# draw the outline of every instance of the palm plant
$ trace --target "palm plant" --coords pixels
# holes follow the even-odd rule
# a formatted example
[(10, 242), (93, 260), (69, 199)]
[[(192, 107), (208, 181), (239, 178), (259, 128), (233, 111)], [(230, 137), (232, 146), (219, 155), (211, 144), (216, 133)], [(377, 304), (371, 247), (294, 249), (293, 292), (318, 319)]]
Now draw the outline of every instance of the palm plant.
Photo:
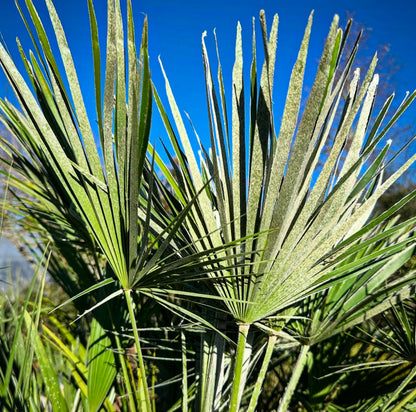
[[(275, 349), (301, 348), (278, 409), (286, 411), (313, 346), (332, 339), (362, 321), (368, 308), (372, 317), (385, 309), (389, 298), (401, 299), (410, 293), (411, 273), (398, 280), (389, 276), (410, 256), (414, 243), (414, 220), (379, 226), (416, 195), (413, 191), (382, 215), (369, 219), (377, 199), (414, 163), (416, 154), (385, 180), (389, 143), (381, 144), (384, 137), (416, 95), (410, 94), (386, 122), (393, 95), (386, 102), (371, 121), (378, 80), (375, 57), (361, 83), (357, 69), (348, 83), (359, 38), (341, 65), (350, 23), (342, 31), (334, 17), (308, 102), (302, 111), (300, 103), (312, 18), (311, 14), (290, 81), (280, 130), (277, 134), (272, 104), (278, 19), (275, 15), (269, 39), (264, 11), (260, 15), (265, 59), (258, 84), (255, 34), (253, 30), (253, 61), (251, 67), (249, 108), (245, 108), (241, 27), (237, 26), (236, 57), (232, 78), (231, 132), (229, 127), (222, 73), (219, 69), (219, 100), (203, 36), (202, 42), (208, 104), (211, 151), (200, 144), (202, 155), (199, 163), (165, 74), (168, 102), (177, 130), (176, 135), (155, 85), (151, 84), (147, 45), (147, 25), (145, 20), (140, 48), (136, 48), (131, 2), (127, 2), (127, 28), (123, 26), (119, 0), (108, 0), (107, 44), (103, 93), (101, 89), (102, 63), (93, 0), (88, 0), (93, 50), (98, 136), (95, 140), (64, 32), (51, 0), (46, 0), (63, 65), (62, 71), (51, 49), (50, 42), (32, 0), (25, 0), (28, 15), (18, 6), (34, 44), (35, 53), (26, 54), (20, 49), (29, 85), (4, 47), (0, 44), (0, 63), (18, 99), (19, 106), (0, 100), (1, 120), (22, 147), (18, 148), (2, 138), (4, 174), (8, 175), (16, 203), (6, 205), (14, 217), (13, 224), (34, 235), (27, 247), (35, 256), (47, 249), (49, 270), (87, 321), (88, 329), (80, 343), (59, 320), (34, 340), (32, 351), (39, 361), (46, 397), (54, 409), (156, 410), (156, 366), (179, 352), (180, 376), (166, 375), (166, 381), (181, 385), (181, 399), (172, 401), (171, 410), (255, 410)], [(148, 144), (153, 94), (173, 148), (163, 156)], [(53, 352), (69, 373), (66, 381), (55, 373), (45, 351)], [(33, 335), (38, 329), (39, 315), (32, 317), (24, 312), (20, 320)], [(172, 314), (167, 326), (158, 324), (156, 303)], [(16, 356), (9, 356), (8, 371), (15, 365)], [(69, 385), (63, 393), (59, 384)], [(4, 381), (10, 384), (10, 370)], [(195, 364), (195, 373), (187, 367)]]
[[(136, 48), (131, 2), (128, 2), (126, 34), (118, 1), (108, 0), (108, 20), (104, 91), (101, 91), (101, 58), (97, 24), (92, 0), (88, 2), (93, 53), (99, 141), (95, 141), (93, 129), (87, 116), (75, 68), (62, 26), (52, 2), (46, 1), (63, 65), (62, 72), (53, 53), (42, 22), (32, 1), (26, 0), (28, 19), (19, 4), (19, 10), (34, 44), (35, 54), (27, 55), (20, 49), (29, 85), (4, 47), (0, 45), (0, 63), (16, 95), (19, 107), (5, 100), (0, 101), (2, 121), (21, 147), (10, 143), (5, 137), (1, 142), (5, 155), (2, 160), (17, 202), (6, 205), (15, 217), (14, 224), (26, 233), (35, 233), (34, 243), (24, 240), (35, 255), (49, 244), (52, 249), (50, 272), (69, 295), (83, 315), (94, 313), (90, 331), (107, 350), (98, 350), (98, 366), (89, 366), (87, 394), (89, 410), (98, 410), (114, 384), (114, 367), (107, 369), (105, 365), (115, 362), (123, 377), (122, 390), (129, 397), (123, 406), (132, 410), (152, 410), (152, 395), (148, 388), (148, 378), (137, 321), (146, 296), (190, 317), (197, 316), (170, 301), (169, 296), (175, 285), (186, 280), (203, 277), (206, 270), (203, 261), (214, 253), (210, 249), (194, 254), (186, 230), (180, 225), (193, 201), (176, 216), (168, 212), (154, 188), (153, 166), (147, 155), (152, 106), (152, 97), (147, 46), (147, 24), (145, 20), (140, 48)], [(132, 380), (127, 354), (129, 350), (134, 352), (138, 367)], [(108, 352), (110, 347), (119, 354), (109, 362)], [(154, 219), (152, 228), (150, 224), (151, 212)], [(101, 380), (101, 372), (109, 379)]]
[[(129, 87), (126, 92), (125, 48), (115, 48), (116, 40), (124, 40), (119, 5), (109, 2), (108, 13), (107, 81), (104, 93), (104, 105), (101, 111), (101, 83), (100, 53), (97, 41), (97, 26), (91, 1), (89, 5), (96, 79), (97, 113), (99, 120), (99, 132), (104, 154), (104, 164), (102, 164), (86, 112), (75, 69), (62, 27), (52, 3), (47, 2), (70, 90), (66, 90), (48, 39), (33, 3), (25, 1), (35, 32), (27, 26), (33, 40), (37, 34), (39, 44), (34, 42), (37, 58), (32, 53), (28, 58), (21, 49), (22, 58), (37, 98), (34, 95), (3, 46), (0, 47), (1, 65), (16, 93), (22, 112), (8, 102), (1, 101), (4, 122), (23, 147), (23, 154), (5, 142), (5, 148), (14, 162), (19, 175), (29, 178), (28, 182), (18, 177), (13, 179), (15, 185), (36, 200), (37, 205), (29, 199), (26, 203), (26, 210), (32, 206), (35, 219), (41, 223), (46, 220), (52, 227), (46, 228), (52, 237), (69, 241), (74, 234), (92, 250), (89, 258), (97, 261), (96, 250), (103, 254), (121, 286), (119, 292), (125, 291), (129, 308), (132, 315), (131, 288), (135, 281), (132, 250), (137, 247), (138, 226), (136, 214), (130, 214), (137, 209), (139, 188), (150, 124), (148, 119), (151, 109), (151, 99), (147, 53), (147, 30), (145, 25), (139, 57), (140, 69), (136, 62), (136, 52), (130, 7), (128, 22), (128, 56), (130, 63), (128, 70)], [(98, 288), (109, 281), (101, 272), (86, 281)], [(146, 379), (142, 379), (141, 403), (150, 408), (147, 392)], [(116, 104), (113, 120), (115, 77), (117, 76), (116, 96), (124, 98), (124, 104)], [(127, 92), (132, 103), (129, 112), (125, 105)], [(145, 376), (143, 361), (140, 359), (142, 376)], [(130, 205), (126, 200), (126, 194), (131, 195)], [(140, 358), (141, 352), (137, 340), (137, 351)], [(113, 138), (113, 121), (116, 125)]]
[[(232, 121), (230, 131), (220, 62), (218, 72), (219, 92), (215, 89), (204, 38), (202, 44), (205, 72), (211, 147), (209, 151), (200, 143), (202, 157), (199, 165), (165, 72), (167, 98), (178, 133), (173, 128), (159, 96), (155, 89), (156, 101), (168, 134), (178, 166), (171, 164), (175, 171), (176, 181), (169, 173), (169, 167), (159, 158), (158, 165), (183, 208), (199, 190), (205, 187), (186, 220), (192, 228), (193, 241), (202, 250), (209, 238), (210, 245), (217, 246), (256, 232), (260, 233), (259, 237), (243, 244), (245, 248), (224, 253), (235, 266), (228, 271), (212, 275), (216, 292), (225, 299), (224, 306), (238, 326), (238, 339), (229, 411), (239, 411), (250, 362), (253, 325), (269, 335), (266, 355), (247, 410), (254, 410), (269, 359), (286, 319), (295, 313), (305, 299), (329, 288), (333, 295), (359, 296), (364, 289), (354, 289), (354, 279), (364, 272), (361, 287), (370, 281), (380, 285), (392, 271), (384, 272), (381, 268), (390, 258), (401, 263), (408, 257), (414, 242), (413, 236), (392, 247), (387, 243), (368, 254), (362, 252), (384, 238), (373, 229), (416, 194), (412, 193), (382, 215), (367, 221), (377, 200), (416, 159), (415, 154), (387, 179), (383, 178), (389, 142), (376, 154), (382, 139), (404, 110), (415, 99), (416, 93), (407, 96), (385, 126), (381, 127), (394, 96), (388, 99), (374, 120), (370, 121), (378, 82), (375, 56), (361, 84), (359, 70), (355, 70), (347, 91), (344, 91), (358, 45), (358, 38), (343, 67), (339, 67), (350, 24), (342, 32), (335, 17), (329, 32), (312, 90), (304, 110), (300, 110), (301, 92), (312, 20), (310, 16), (297, 59), (293, 69), (279, 133), (275, 129), (272, 103), (278, 19), (275, 15), (268, 40), (265, 15), (262, 11), (260, 18), (265, 57), (258, 87), (255, 39), (253, 32), (253, 59), (251, 67), (249, 110), (245, 110), (241, 26), (237, 27), (236, 54), (232, 82)], [(300, 373), (306, 361), (309, 345), (304, 345), (278, 410), (286, 410)], [(207, 396), (200, 406), (201, 410), (210, 410), (216, 404)], [(336, 327), (322, 324), (321, 335), (330, 334)], [(397, 224), (384, 234), (402, 233), (403, 227)], [(324, 147), (330, 145), (323, 167), (319, 164)], [(213, 356), (222, 356), (218, 343), (214, 343)], [(215, 394), (218, 388), (202, 390), (206, 394)], [(246, 128), (247, 111), (251, 120)], [(170, 208), (178, 208), (177, 204), (171, 201)], [(218, 276), (224, 280), (218, 285)], [(344, 321), (352, 314), (345, 314)]]
[[(87, 301), (80, 305), (79, 309), (95, 310), (95, 318), (103, 322), (98, 336), (109, 345), (110, 340), (120, 351), (117, 361), (122, 371), (131, 409), (152, 410), (135, 313), (137, 289), (155, 292), (160, 285), (167, 286), (172, 280), (160, 276), (161, 266), (179, 262), (161, 259), (173, 251), (173, 244), (167, 229), (180, 233), (176, 228), (182, 218), (178, 215), (175, 221), (162, 211), (159, 215), (164, 225), (159, 233), (149, 231), (148, 218), (141, 222), (137, 213), (141, 196), (146, 200), (150, 209), (151, 184), (141, 177), (148, 166), (146, 158), (152, 102), (147, 46), (147, 25), (145, 21), (140, 49), (136, 50), (131, 5), (128, 1), (127, 34), (124, 33), (119, 1), (108, 1), (108, 26), (104, 93), (101, 92), (101, 61), (97, 24), (92, 1), (88, 1), (93, 49), (99, 144), (95, 141), (93, 129), (87, 116), (75, 69), (62, 26), (51, 1), (46, 2), (63, 63), (63, 75), (53, 54), (48, 37), (32, 1), (26, 3), (32, 29), (19, 5), (19, 10), (33, 40), (36, 54), (27, 55), (20, 49), (31, 88), (18, 70), (4, 46), (0, 46), (0, 63), (18, 99), (19, 108), (7, 101), (0, 101), (3, 122), (22, 147), (18, 148), (4, 139), (2, 145), (7, 155), (3, 160), (14, 172), (10, 179), (19, 203), (13, 210), (19, 218), (18, 224), (30, 231), (39, 231), (41, 236), (34, 240), (41, 247), (50, 242), (68, 264), (69, 270), (59, 270), (61, 266), (56, 258), (53, 272), (72, 299), (87, 296)], [(131, 381), (122, 343), (116, 331), (124, 310), (127, 312), (139, 368), (136, 381)], [(118, 297), (122, 314), (103, 305)], [(101, 390), (106, 394), (112, 385), (113, 373), (107, 374), (109, 379)], [(107, 350), (99, 356), (101, 366), (108, 363)], [(88, 379), (88, 394), (95, 393), (94, 380)], [(89, 410), (98, 410), (104, 396), (92, 406), (90, 399)], [(65, 86), (64, 77), (68, 81), (69, 91)], [(140, 195), (147, 190), (148, 196)], [(107, 285), (105, 292), (99, 291)], [(105, 307), (97, 312), (99, 306)]]

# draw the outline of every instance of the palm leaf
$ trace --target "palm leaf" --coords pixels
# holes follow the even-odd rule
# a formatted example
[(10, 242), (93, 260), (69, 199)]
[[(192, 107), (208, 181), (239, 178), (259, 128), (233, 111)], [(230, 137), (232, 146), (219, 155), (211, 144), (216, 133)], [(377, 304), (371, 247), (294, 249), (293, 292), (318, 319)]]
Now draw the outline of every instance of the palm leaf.
[[(374, 205), (380, 197), (416, 160), (416, 155), (412, 156), (390, 176), (382, 180), (389, 143), (379, 151), (378, 147), (383, 137), (416, 96), (414, 92), (407, 97), (382, 130), (379, 130), (393, 99), (388, 99), (372, 123), (371, 118), (379, 79), (375, 71), (377, 60), (375, 55), (361, 82), (359, 69), (355, 70), (349, 82), (360, 35), (355, 41), (349, 54), (342, 59), (351, 23), (343, 30), (339, 29), (337, 15), (333, 20), (306, 107), (301, 111), (300, 102), (312, 19), (310, 15), (298, 56), (293, 69), (279, 133), (276, 133), (272, 104), (274, 67), (278, 20), (276, 15), (268, 38), (265, 16), (262, 11), (260, 18), (265, 58), (257, 91), (255, 40), (253, 32), (253, 59), (251, 77), (250, 125), (247, 137), (245, 123), (241, 26), (237, 25), (236, 56), (233, 70), (232, 99), (232, 138), (228, 139), (229, 134), (227, 116), (223, 115), (225, 95), (221, 74), (219, 78), (220, 105), (212, 74), (204, 34), (202, 40), (210, 132), (210, 150), (199, 143), (204, 156), (199, 166), (192, 149), (191, 142), (173, 95), (167, 76), (162, 67), (168, 100), (177, 134), (173, 128), (159, 95), (155, 90), (156, 102), (173, 149), (170, 159), (178, 158), (178, 166), (168, 165), (159, 157), (156, 161), (183, 207), (189, 203), (190, 195), (198, 191), (210, 178), (209, 194), (196, 202), (184, 223), (204, 222), (206, 227), (198, 223), (189, 232), (198, 248), (205, 246), (201, 241), (217, 226), (220, 231), (210, 238), (210, 245), (217, 246), (259, 231), (264, 233), (243, 244), (245, 260), (241, 261), (229, 254), (231, 278), (216, 289), (233, 318), (238, 322), (240, 337), (246, 324), (267, 323), (268, 317), (281, 313), (293, 305), (301, 305), (303, 299), (325, 289), (343, 283), (352, 300), (340, 325), (353, 325), (345, 320), (359, 323), (372, 296), (374, 300), (374, 314), (379, 312), (390, 296), (405, 296), (411, 275), (401, 284), (393, 282), (384, 290), (383, 281), (410, 257), (415, 238), (410, 236), (391, 246), (387, 241), (378, 249), (359, 258), (359, 253), (383, 238), (373, 229), (392, 214), (393, 210), (369, 221)], [(368, 294), (362, 307), (357, 304), (363, 293), (347, 288), (361, 275), (372, 288), (380, 287), (380, 294)], [(409, 229), (399, 225), (389, 227), (385, 238), (399, 236)], [(231, 411), (238, 409), (242, 394), (237, 392), (237, 386), (245, 384), (236, 379)], [(392, 208), (397, 210), (414, 195), (410, 195)], [(169, 174), (170, 168), (182, 179), (175, 182)], [(237, 352), (237, 363), (243, 360), (245, 348)], [(211, 273), (212, 279), (227, 276), (225, 272)]]

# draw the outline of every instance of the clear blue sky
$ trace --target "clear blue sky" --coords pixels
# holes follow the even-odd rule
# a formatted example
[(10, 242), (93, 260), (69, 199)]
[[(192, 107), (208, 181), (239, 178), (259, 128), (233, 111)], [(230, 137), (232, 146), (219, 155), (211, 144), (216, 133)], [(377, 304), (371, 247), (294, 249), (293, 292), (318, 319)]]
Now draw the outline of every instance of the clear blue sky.
[[(160, 54), (181, 110), (189, 113), (202, 139), (207, 132), (206, 104), (201, 55), (201, 33), (207, 29), (211, 63), (215, 62), (212, 31), (216, 28), (225, 80), (226, 92), (230, 95), (230, 83), (234, 52), (235, 29), (238, 20), (242, 23), (245, 48), (245, 67), (249, 68), (251, 61), (251, 37), (252, 15), (258, 20), (259, 9), (265, 9), (269, 27), (275, 13), (279, 13), (279, 27), (275, 93), (276, 115), (280, 118), (281, 102), (285, 99), (288, 81), (310, 11), (315, 10), (305, 86), (310, 87), (320, 53), (333, 16), (336, 12), (341, 17), (341, 26), (345, 25), (348, 13), (354, 15), (354, 19), (369, 29), (369, 36), (364, 53), (368, 55), (382, 45), (389, 45), (385, 61), (392, 59), (402, 67), (392, 80), (397, 94), (397, 104), (407, 90), (416, 89), (416, 2), (408, 0), (362, 0), (336, 1), (316, 0), (281, 1), (215, 0), (201, 2), (186, 0), (132, 0), (138, 38), (145, 13), (149, 18), (149, 46), (153, 79), (160, 93), (164, 95), (161, 73), (157, 60)], [(71, 46), (83, 89), (91, 98), (87, 103), (91, 118), (96, 118), (93, 100), (92, 61), (90, 49), (87, 0), (55, 0), (55, 4), (64, 26)], [(31, 46), (13, 0), (1, 0), (0, 33), (13, 55), (17, 55), (15, 36), (21, 38), (26, 50)], [(105, 40), (106, 14), (106, 0), (95, 0), (97, 18), (101, 24), (101, 36)], [(412, 109), (404, 120), (416, 129), (416, 108)], [(0, 76), (0, 95), (11, 97), (11, 91)], [(156, 120), (151, 139), (155, 142), (163, 133)], [(47, 23), (44, 0), (35, 0), (35, 4)], [(260, 29), (257, 23), (257, 36), (260, 41)], [(124, 11), (125, 0), (121, 0)]]

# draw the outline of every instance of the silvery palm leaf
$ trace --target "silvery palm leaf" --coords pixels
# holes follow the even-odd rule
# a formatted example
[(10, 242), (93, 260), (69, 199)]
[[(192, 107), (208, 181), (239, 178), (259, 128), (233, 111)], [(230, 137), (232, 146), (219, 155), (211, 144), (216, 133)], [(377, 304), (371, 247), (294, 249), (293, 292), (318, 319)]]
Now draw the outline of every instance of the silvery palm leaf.
[[(159, 158), (157, 162), (177, 199), (183, 206), (210, 181), (211, 183), (194, 204), (187, 222), (196, 247), (203, 250), (207, 244), (217, 246), (256, 233), (258, 237), (244, 244), (244, 259), (240, 258), (241, 248), (222, 252), (236, 268), (212, 274), (217, 293), (227, 299), (224, 304), (239, 326), (239, 335), (234, 384), (230, 410), (238, 410), (240, 404), (250, 349), (247, 340), (251, 324), (267, 326), (267, 319), (301, 304), (304, 299), (321, 290), (329, 288), (347, 277), (355, 277), (372, 265), (380, 264), (400, 253), (401, 248), (380, 248), (371, 256), (356, 260), (354, 265), (341, 264), (359, 252), (363, 238), (369, 236), (375, 243), (377, 234), (372, 230), (408, 200), (416, 196), (413, 192), (380, 217), (369, 220), (376, 201), (416, 160), (415, 154), (388, 177), (383, 177), (390, 143), (382, 140), (395, 122), (415, 97), (416, 93), (406, 96), (399, 108), (386, 120), (393, 96), (386, 101), (379, 113), (372, 115), (379, 78), (375, 72), (377, 56), (372, 61), (365, 75), (352, 68), (359, 38), (345, 59), (341, 59), (350, 25), (344, 31), (338, 27), (338, 16), (334, 18), (326, 41), (313, 86), (305, 106), (301, 107), (303, 82), (312, 18), (311, 14), (292, 73), (279, 131), (273, 109), (273, 90), (278, 20), (276, 15), (268, 38), (265, 14), (261, 11), (260, 18), (265, 58), (258, 81), (255, 37), (253, 31), (253, 56), (250, 79), (249, 102), (246, 108), (246, 91), (244, 87), (241, 26), (237, 26), (236, 49), (232, 80), (231, 123), (227, 109), (221, 65), (218, 72), (219, 90), (215, 87), (203, 34), (202, 41), (209, 118), (210, 149), (198, 140), (202, 159), (196, 155), (164, 70), (167, 97), (176, 131), (156, 90), (155, 98), (170, 140), (176, 165), (166, 163)], [(413, 237), (404, 242), (408, 248), (414, 241)], [(226, 280), (220, 284), (216, 281), (218, 277)], [(175, 170), (176, 180), (169, 170)], [(255, 403), (248, 409), (254, 410)]]

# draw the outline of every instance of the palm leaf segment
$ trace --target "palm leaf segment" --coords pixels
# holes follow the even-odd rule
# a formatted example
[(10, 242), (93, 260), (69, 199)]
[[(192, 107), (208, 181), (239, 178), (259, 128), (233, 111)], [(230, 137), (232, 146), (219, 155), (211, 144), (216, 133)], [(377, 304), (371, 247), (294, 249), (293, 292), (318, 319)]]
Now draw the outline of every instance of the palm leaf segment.
[[(258, 233), (258, 237), (247, 240), (243, 248), (225, 252), (233, 268), (220, 278), (228, 280), (216, 284), (217, 292), (228, 299), (225, 303), (236, 320), (250, 324), (267, 318), (349, 274), (357, 273), (371, 261), (385, 259), (414, 242), (413, 237), (407, 238), (395, 250), (384, 248), (362, 259), (354, 267), (341, 264), (356, 252), (354, 248), (364, 237), (369, 236), (376, 225), (391, 215), (392, 211), (366, 223), (378, 198), (416, 159), (415, 154), (389, 177), (383, 180), (389, 142), (379, 149), (383, 137), (416, 95), (407, 96), (389, 121), (385, 120), (393, 95), (386, 101), (375, 120), (371, 120), (379, 77), (374, 73), (377, 59), (375, 55), (361, 83), (359, 69), (350, 74), (359, 38), (341, 64), (350, 25), (344, 31), (338, 28), (338, 16), (333, 20), (311, 92), (305, 107), (301, 110), (303, 80), (312, 21), (310, 17), (291, 77), (279, 133), (276, 134), (272, 103), (278, 19), (275, 15), (268, 39), (265, 15), (261, 12), (260, 18), (265, 57), (258, 86), (255, 38), (253, 30), (253, 57), (250, 82), (249, 127), (246, 126), (245, 90), (244, 86), (241, 27), (237, 26), (236, 53), (232, 82), (232, 120), (230, 133), (221, 66), (218, 71), (219, 94), (214, 85), (204, 35), (202, 42), (209, 116), (211, 150), (207, 150), (200, 144), (202, 156), (200, 164), (196, 157), (165, 73), (167, 96), (177, 130), (176, 135), (156, 91), (156, 102), (166, 126), (178, 165), (174, 167), (179, 182), (167, 177), (178, 199), (184, 204), (211, 179), (211, 184), (201, 195), (192, 211), (194, 217), (193, 230), (194, 242), (201, 249), (208, 240), (215, 246)], [(161, 169), (167, 171), (168, 167), (159, 159)]]

